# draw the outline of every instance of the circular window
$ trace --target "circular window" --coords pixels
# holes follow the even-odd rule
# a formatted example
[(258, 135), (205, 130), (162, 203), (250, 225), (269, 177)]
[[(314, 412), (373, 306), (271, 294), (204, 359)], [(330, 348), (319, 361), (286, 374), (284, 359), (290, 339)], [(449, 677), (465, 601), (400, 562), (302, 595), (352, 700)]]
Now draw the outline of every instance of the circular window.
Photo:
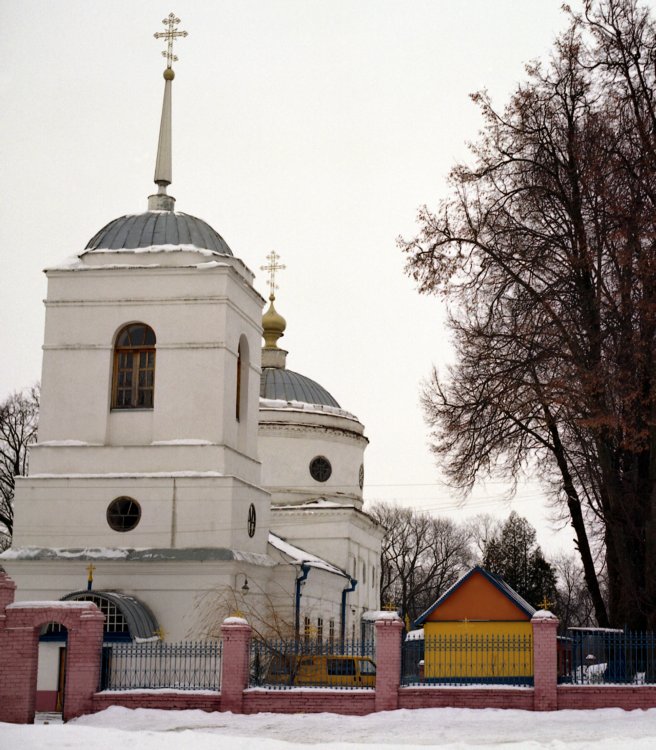
[(361, 490), (363, 489), (364, 481), (364, 467), (362, 463), (359, 469), (359, 486)]
[(316, 456), (310, 463), (309, 467), (311, 476), (317, 481), (324, 482), (328, 480), (332, 472), (332, 468), (328, 459), (322, 456)]
[(107, 510), (107, 521), (110, 527), (115, 531), (124, 532), (134, 529), (140, 521), (141, 513), (141, 509), (139, 503), (135, 500), (129, 497), (124, 496), (116, 499), (111, 502)]
[(247, 528), (249, 537), (253, 537), (255, 533), (256, 529), (256, 512), (254, 504), (251, 503), (248, 511), (247, 524)]

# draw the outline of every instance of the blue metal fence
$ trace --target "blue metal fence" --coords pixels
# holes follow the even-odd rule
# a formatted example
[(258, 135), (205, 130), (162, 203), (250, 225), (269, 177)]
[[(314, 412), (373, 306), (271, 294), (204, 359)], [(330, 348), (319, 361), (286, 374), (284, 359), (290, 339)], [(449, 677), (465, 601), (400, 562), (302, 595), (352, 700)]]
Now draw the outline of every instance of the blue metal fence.
[(652, 632), (636, 632), (608, 629), (571, 629), (567, 638), (559, 639), (559, 682), (576, 684), (656, 684), (656, 635)]
[(280, 639), (276, 640), (252, 640), (251, 645), (250, 674), (250, 687), (265, 687), (275, 689), (287, 689), (297, 687), (326, 687), (342, 689), (374, 689), (376, 672), (374, 645), (372, 640), (329, 641)]
[(402, 646), (402, 685), (480, 685), (501, 684), (522, 687), (532, 686), (533, 682), (533, 655), (532, 638), (527, 635), (443, 635), (407, 641)]
[(220, 681), (222, 642), (216, 641), (165, 643), (160, 641), (144, 643), (125, 643), (108, 645), (103, 648), (103, 654), (100, 690), (160, 689), (193, 690), (220, 690)]

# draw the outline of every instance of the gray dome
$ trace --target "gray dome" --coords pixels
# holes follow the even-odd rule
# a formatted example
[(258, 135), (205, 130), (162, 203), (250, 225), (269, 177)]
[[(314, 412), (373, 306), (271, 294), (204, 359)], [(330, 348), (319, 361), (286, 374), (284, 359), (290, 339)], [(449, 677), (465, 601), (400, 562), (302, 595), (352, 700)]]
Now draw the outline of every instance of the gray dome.
[(86, 250), (107, 249), (112, 250), (133, 249), (165, 245), (192, 245), (200, 249), (207, 249), (223, 255), (232, 255), (230, 248), (220, 235), (210, 226), (202, 220), (184, 213), (169, 211), (149, 211), (143, 214), (123, 216), (112, 221), (100, 230), (87, 244)]
[(341, 408), (337, 401), (320, 385), (311, 379), (290, 370), (273, 367), (262, 368), (260, 386), (260, 397), (266, 399), (272, 399), (288, 401), (295, 401)]

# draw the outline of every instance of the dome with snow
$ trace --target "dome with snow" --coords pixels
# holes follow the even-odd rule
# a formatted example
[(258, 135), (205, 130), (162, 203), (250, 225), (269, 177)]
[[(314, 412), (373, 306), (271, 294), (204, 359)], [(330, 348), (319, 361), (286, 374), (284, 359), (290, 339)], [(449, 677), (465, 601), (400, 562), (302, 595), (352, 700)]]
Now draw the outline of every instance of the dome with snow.
[(169, 210), (153, 210), (140, 214), (123, 216), (113, 220), (100, 230), (87, 244), (86, 250), (130, 250), (142, 248), (162, 246), (190, 246), (215, 252), (225, 256), (233, 253), (223, 238), (206, 222), (196, 217), (180, 212)]
[(260, 397), (266, 399), (301, 402), (339, 408), (339, 404), (336, 400), (328, 391), (315, 381), (303, 375), (290, 370), (274, 367), (264, 367), (261, 372), (260, 389)]

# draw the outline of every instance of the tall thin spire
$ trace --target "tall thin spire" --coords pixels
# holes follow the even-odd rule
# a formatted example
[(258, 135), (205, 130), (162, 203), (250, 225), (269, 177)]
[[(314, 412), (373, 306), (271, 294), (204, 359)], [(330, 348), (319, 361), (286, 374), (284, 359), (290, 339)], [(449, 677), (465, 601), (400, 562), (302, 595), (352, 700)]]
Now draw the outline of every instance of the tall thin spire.
[(167, 59), (167, 66), (163, 74), (165, 85), (154, 180), (158, 188), (158, 192), (148, 197), (148, 210), (164, 210), (173, 211), (176, 198), (167, 194), (167, 187), (172, 181), (172, 82), (175, 75), (171, 64), (179, 59), (173, 53), (173, 43), (175, 39), (185, 37), (189, 34), (185, 31), (180, 31), (176, 28), (180, 21), (173, 12), (161, 22), (166, 26), (165, 32), (158, 32), (153, 35), (157, 39), (165, 39), (167, 43), (167, 49), (161, 53)]

